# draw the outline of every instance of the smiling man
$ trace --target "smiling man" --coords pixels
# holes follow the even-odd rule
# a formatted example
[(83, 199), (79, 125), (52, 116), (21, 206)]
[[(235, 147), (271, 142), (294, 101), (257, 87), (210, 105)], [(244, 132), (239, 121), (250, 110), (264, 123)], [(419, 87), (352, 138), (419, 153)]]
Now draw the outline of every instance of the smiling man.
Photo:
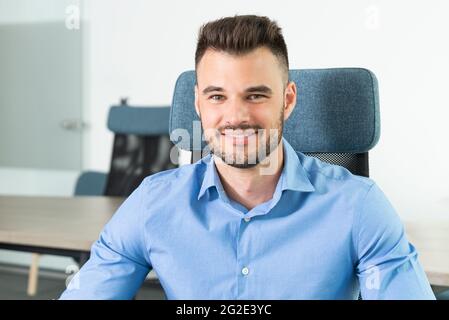
[[(220, 36), (217, 32), (220, 28), (210, 29), (206, 26), (199, 41), (197, 53), (197, 84), (195, 88), (196, 110), (200, 117), (209, 148), (214, 157), (216, 167), (227, 194), (232, 199), (250, 209), (272, 198), (282, 168), (283, 150), (281, 141), (283, 123), (288, 118), (296, 103), (296, 88), (294, 82), (288, 82), (288, 70), (286, 56), (280, 53), (286, 47), (278, 48), (277, 57), (273, 52), (277, 48), (245, 46), (245, 38), (239, 39), (242, 43), (235, 42), (232, 47), (226, 48), (227, 43), (215, 43), (211, 49), (213, 41)], [(273, 24), (270, 31), (273, 37), (277, 31)], [(224, 20), (220, 23), (233, 23), (233, 20)]]
[(415, 248), (408, 242), (402, 225), (394, 209), (377, 185), (370, 179), (354, 175), (342, 167), (325, 163), (294, 150), (282, 136), (283, 123), (288, 119), (296, 103), (296, 86), (288, 78), (288, 60), (287, 49), (280, 29), (276, 23), (265, 17), (253, 16), (234, 16), (207, 23), (200, 30), (195, 59), (197, 78), (195, 90), (195, 108), (200, 118), (211, 153), (196, 163), (147, 177), (118, 210), (92, 247), (91, 256), (62, 295), (61, 299), (128, 299), (133, 297), (150, 270), (154, 268), (169, 299), (356, 299), (361, 291), (362, 299), (433, 299), (434, 295), (418, 260)]

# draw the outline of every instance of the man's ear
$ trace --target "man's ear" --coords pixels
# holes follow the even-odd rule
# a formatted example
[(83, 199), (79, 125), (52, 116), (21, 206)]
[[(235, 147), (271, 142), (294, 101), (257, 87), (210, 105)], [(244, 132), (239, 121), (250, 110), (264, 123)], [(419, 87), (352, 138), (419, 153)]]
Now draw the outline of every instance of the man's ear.
[(296, 104), (297, 92), (296, 85), (294, 81), (290, 81), (287, 85), (284, 94), (284, 121), (286, 121), (294, 110)]
[(194, 105), (195, 103), (195, 109), (198, 116), (199, 117), (200, 117), (199, 106), (199, 98), (198, 89), (198, 85), (196, 84), (194, 89), (195, 95), (195, 100)]

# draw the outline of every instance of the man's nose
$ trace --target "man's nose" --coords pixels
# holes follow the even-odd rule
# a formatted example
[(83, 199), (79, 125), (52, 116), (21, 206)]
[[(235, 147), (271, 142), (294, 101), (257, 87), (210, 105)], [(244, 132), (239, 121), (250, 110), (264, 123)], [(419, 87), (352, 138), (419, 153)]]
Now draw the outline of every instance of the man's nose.
[(243, 122), (249, 122), (249, 111), (247, 106), (243, 103), (237, 99), (230, 99), (229, 101), (228, 99), (228, 104), (225, 109), (226, 110), (225, 114), (224, 119), (226, 123), (233, 126), (237, 126)]

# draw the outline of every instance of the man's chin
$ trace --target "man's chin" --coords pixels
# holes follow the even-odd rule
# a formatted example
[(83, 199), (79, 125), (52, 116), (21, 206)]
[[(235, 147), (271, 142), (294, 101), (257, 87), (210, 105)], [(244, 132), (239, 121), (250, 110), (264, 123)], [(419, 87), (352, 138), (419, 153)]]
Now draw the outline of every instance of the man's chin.
[(259, 163), (260, 161), (256, 158), (258, 157), (237, 157), (233, 156), (225, 155), (221, 153), (212, 153), (216, 156), (224, 163), (235, 168), (244, 169), (248, 169), (256, 167)]

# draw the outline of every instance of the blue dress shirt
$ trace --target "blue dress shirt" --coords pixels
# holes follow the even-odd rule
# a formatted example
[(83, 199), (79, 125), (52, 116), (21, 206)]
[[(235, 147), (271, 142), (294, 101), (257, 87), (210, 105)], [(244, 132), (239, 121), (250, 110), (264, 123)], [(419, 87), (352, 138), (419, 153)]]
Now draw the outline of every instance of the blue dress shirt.
[(154, 268), (168, 299), (357, 299), (360, 290), (363, 299), (435, 299), (429, 283), (418, 260), (417, 252), (407, 239), (401, 222), (393, 207), (379, 188), (371, 179), (354, 175), (341, 166), (331, 165), (293, 150), (289, 143), (283, 138), (284, 154), (284, 166), (272, 198), (248, 211), (245, 207), (232, 200), (226, 195), (215, 167), (213, 156), (209, 155), (195, 163), (149, 176), (125, 201), (104, 228), (91, 250), (91, 257), (72, 280), (60, 299), (130, 299), (135, 295), (150, 270)]

